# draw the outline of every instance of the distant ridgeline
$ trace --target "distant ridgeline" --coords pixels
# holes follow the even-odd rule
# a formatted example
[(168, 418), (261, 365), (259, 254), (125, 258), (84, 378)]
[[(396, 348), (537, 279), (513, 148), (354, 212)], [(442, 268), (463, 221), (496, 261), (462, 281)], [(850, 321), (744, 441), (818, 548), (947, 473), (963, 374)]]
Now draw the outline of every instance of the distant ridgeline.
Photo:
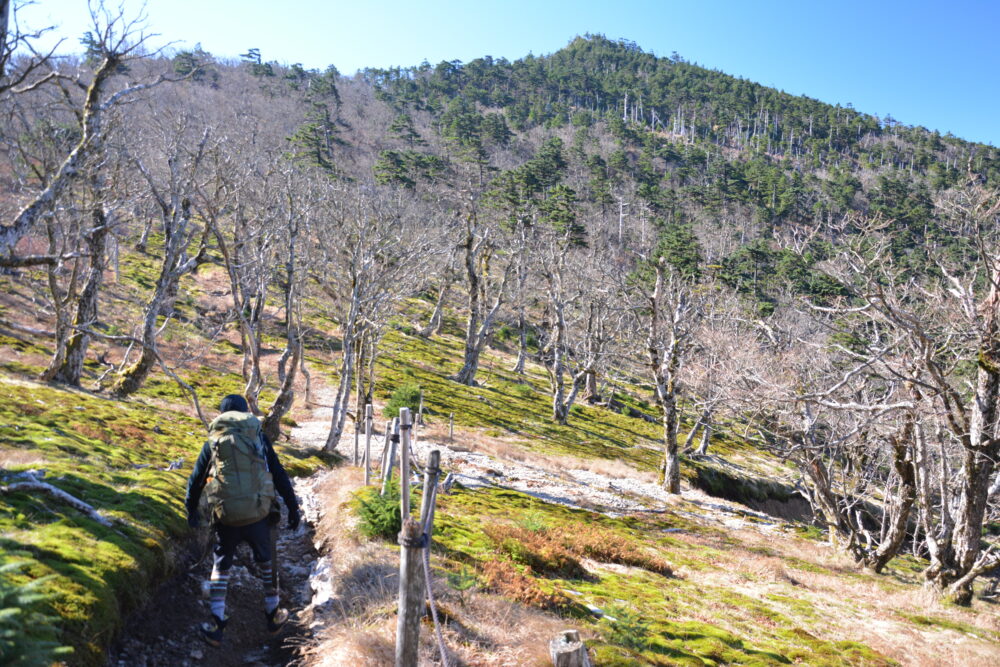
[[(589, 172), (585, 188), (573, 194), (580, 200), (617, 211), (623, 183), (635, 188), (632, 211), (641, 203), (662, 228), (693, 223), (695, 217), (715, 218), (725, 228), (720, 213), (737, 211), (759, 228), (734, 251), (704, 258), (727, 284), (757, 298), (766, 309), (779, 288), (819, 296), (838, 292), (837, 285), (811, 268), (831, 253), (830, 234), (818, 234), (797, 253), (769, 242), (777, 230), (813, 230), (834, 223), (850, 234), (850, 215), (858, 212), (892, 221), (895, 259), (920, 270), (927, 259), (911, 250), (922, 245), (945, 246), (952, 255), (967, 255), (967, 241), (936, 224), (933, 201), (936, 193), (965, 184), (970, 175), (986, 186), (1000, 185), (1000, 153), (996, 148), (868, 114), (781, 91), (690, 63), (675, 54), (665, 59), (643, 51), (635, 43), (586, 34), (552, 55), (508, 61), (487, 56), (465, 64), (455, 61), (407, 68), (365, 69), (361, 75), (404, 119), (417, 112), (429, 113), (439, 134), (453, 145), (479, 156), (485, 166), (491, 147), (506, 146), (514, 133), (540, 128), (551, 133), (569, 127), (575, 138), (567, 153)], [(412, 152), (408, 167), (399, 151), (384, 151), (376, 171), (384, 180), (410, 185), (413, 175), (433, 169), (425, 150)], [(602, 155), (594, 148), (606, 130), (617, 145), (613, 153)]]
[[(550, 56), (530, 56), (511, 62), (486, 56), (466, 64), (456, 61), (407, 68), (365, 69), (362, 76), (396, 106), (444, 113), (457, 99), (503, 110), (513, 129), (523, 130), (542, 125), (551, 128), (566, 126), (589, 127), (597, 118), (610, 120), (612, 133), (648, 153), (679, 165), (706, 160), (710, 145), (739, 149), (750, 163), (755, 157), (790, 158), (801, 168), (839, 167), (846, 169), (891, 165), (927, 177), (933, 187), (953, 186), (972, 159), (972, 169), (994, 184), (1000, 176), (1000, 155), (995, 148), (899, 123), (890, 116), (882, 118), (802, 96), (797, 96), (687, 62), (676, 54), (662, 59), (625, 40), (613, 41), (599, 35), (585, 35)], [(676, 151), (651, 145), (650, 132), (682, 136), (702, 145), (703, 151)], [(743, 178), (752, 187), (754, 176), (752, 168), (743, 173), (725, 174), (730, 180)]]

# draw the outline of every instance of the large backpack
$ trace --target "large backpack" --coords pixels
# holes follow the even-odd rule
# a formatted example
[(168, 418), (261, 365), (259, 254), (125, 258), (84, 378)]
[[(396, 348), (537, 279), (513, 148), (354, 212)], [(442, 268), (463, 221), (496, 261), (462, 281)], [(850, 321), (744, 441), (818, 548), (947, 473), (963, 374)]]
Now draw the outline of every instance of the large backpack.
[(245, 526), (267, 517), (275, 498), (275, 492), (272, 476), (267, 467), (262, 431), (259, 420), (250, 413), (231, 411), (220, 415), (210, 425), (209, 442), (212, 453), (210, 479), (206, 486), (206, 496), (216, 521), (226, 526)]

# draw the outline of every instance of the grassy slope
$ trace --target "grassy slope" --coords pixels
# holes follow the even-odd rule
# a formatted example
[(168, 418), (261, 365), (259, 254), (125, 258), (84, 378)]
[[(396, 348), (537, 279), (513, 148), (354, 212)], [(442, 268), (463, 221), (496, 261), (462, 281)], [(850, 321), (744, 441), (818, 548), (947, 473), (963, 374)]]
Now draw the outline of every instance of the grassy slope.
[[(888, 577), (873, 577), (805, 555), (814, 543), (790, 532), (776, 541), (744, 542), (744, 537), (689, 521), (684, 502), (657, 516), (608, 517), (551, 505), (512, 491), (464, 490), (442, 499), (437, 535), (438, 567), (451, 572), (470, 567), (482, 586), (553, 609), (590, 629), (592, 644), (604, 664), (776, 664), (797, 660), (813, 664), (888, 664), (889, 660), (829, 620), (833, 610), (840, 617), (866, 613), (866, 608), (823, 588), (843, 583), (898, 594), (917, 589), (918, 563), (897, 562)], [(201, 425), (189, 416), (178, 388), (157, 373), (136, 399), (125, 402), (30, 382), (49, 352), (44, 342), (0, 337), (0, 455), (7, 469), (46, 468), (49, 481), (91, 503), (118, 522), (109, 530), (48, 498), (19, 494), (0, 495), (0, 545), (3, 560), (27, 560), (30, 566), (21, 576), (57, 575), (50, 585), (67, 642), (76, 647), (73, 663), (96, 664), (123, 617), (171, 567), (170, 546), (186, 534), (181, 504), (184, 481), (201, 442)], [(533, 365), (524, 379), (510, 374), (511, 356), (495, 350), (484, 355), (480, 387), (463, 387), (446, 380), (459, 367), (461, 348), (454, 321), (447, 335), (428, 340), (410, 335), (404, 320), (388, 336), (379, 371), (379, 390), (386, 394), (399, 383), (414, 382), (425, 388), (430, 422), (439, 428), (453, 411), (462, 437), (474, 446), (477, 438), (500, 440), (527, 452), (577, 459), (617, 459), (647, 475), (655, 474), (660, 459), (657, 425), (593, 406), (577, 406), (567, 427), (549, 423), (545, 372)], [(713, 451), (741, 467), (742, 483), (729, 467), (688, 461), (682, 466), (688, 481), (710, 489), (715, 485), (781, 497), (788, 470), (737, 439), (723, 434), (713, 442)], [(231, 342), (207, 340), (192, 324), (206, 297), (198, 279), (190, 280), (181, 308), (190, 317), (168, 328), (171, 345), (212, 346), (214, 354), (181, 371), (208, 399), (241, 386)], [(587, 546), (565, 537), (597, 530), (599, 536), (669, 564), (676, 576), (668, 577), (639, 565), (585, 558)], [(923, 631), (963, 633), (996, 642), (996, 633), (950, 614), (901, 606), (892, 620)], [(309, 356), (317, 372), (330, 376), (329, 355), (338, 342), (324, 333), (311, 337)], [(125, 265), (135, 274), (114, 293), (126, 312), (142, 290), (129, 293), (151, 269), (147, 261)], [(544, 566), (554, 543), (587, 568), (549, 571)], [(499, 553), (516, 585), (504, 589), (486, 565)], [(635, 409), (649, 409), (638, 387), (622, 387), (619, 398)], [(293, 472), (306, 473), (321, 463), (314, 458), (297, 459), (284, 452)], [(505, 524), (515, 537), (535, 534), (520, 548), (495, 530)], [(618, 624), (595, 618), (584, 605), (598, 606), (619, 619)], [(424, 318), (427, 304), (411, 301), (404, 316)], [(323, 329), (333, 328), (318, 308), (310, 318)], [(180, 471), (161, 470), (178, 457), (187, 462)], [(745, 562), (770, 563), (758, 573)], [(19, 288), (5, 281), (3, 291), (13, 295)], [(803, 587), (805, 578), (828, 583)], [(91, 365), (88, 382), (101, 370)], [(762, 485), (763, 472), (773, 479)]]
[[(907, 557), (896, 559), (883, 577), (861, 572), (819, 544), (820, 532), (804, 524), (782, 524), (773, 534), (717, 528), (688, 518), (704, 509), (689, 501), (680, 501), (662, 513), (616, 517), (556, 506), (511, 490), (461, 490), (440, 500), (434, 540), (442, 575), (471, 571), (481, 588), (576, 619), (588, 630), (600, 665), (738, 664), (887, 665), (896, 661), (868, 644), (867, 618), (877, 618), (903, 637), (919, 628), (935, 630), (931, 643), (962, 635), (989, 642), (975, 650), (997, 653), (1000, 627), (992, 610), (984, 622), (970, 623), (978, 617), (932, 604), (935, 610), (924, 615), (919, 562)], [(411, 302), (408, 314), (415, 322), (399, 321), (386, 339), (386, 353), (380, 364), (380, 389), (386, 397), (396, 385), (412, 383), (423, 387), (432, 431), (454, 414), (461, 431), (458, 443), (474, 449), (478, 438), (502, 439), (527, 452), (595, 459), (619, 459), (639, 471), (656, 471), (658, 425), (593, 406), (576, 406), (567, 427), (551, 423), (544, 369), (530, 367), (525, 378), (510, 374), (511, 356), (494, 350), (484, 355), (479, 387), (464, 387), (447, 380), (461, 366), (461, 341), (454, 321), (446, 335), (428, 340), (411, 335), (416, 321), (427, 314), (423, 303)], [(721, 433), (710, 450), (727, 464), (685, 460), (681, 467), (688, 482), (718, 495), (781, 500), (789, 495), (789, 468), (732, 435)], [(669, 563), (676, 576), (665, 576), (652, 568), (616, 562), (616, 555), (594, 551), (585, 536)], [(633, 408), (646, 408), (637, 387), (625, 387), (620, 397)], [(587, 607), (598, 607), (617, 620), (598, 619)], [(878, 646), (904, 651), (880, 640)], [(894, 602), (882, 609), (885, 596)]]

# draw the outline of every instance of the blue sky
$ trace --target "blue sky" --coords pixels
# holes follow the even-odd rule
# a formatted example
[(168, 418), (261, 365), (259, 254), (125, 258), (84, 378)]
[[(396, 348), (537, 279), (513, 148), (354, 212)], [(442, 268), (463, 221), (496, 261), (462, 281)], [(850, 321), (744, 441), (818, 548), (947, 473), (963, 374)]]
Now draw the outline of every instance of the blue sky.
[[(856, 0), (611, 0), (482, 2), (447, 0), (359, 2), (228, 0), (122, 0), (127, 15), (135, 15), (145, 6), (149, 31), (185, 46), (197, 43), (218, 56), (235, 56), (255, 46), (265, 59), (320, 68), (332, 63), (345, 75), (367, 66), (411, 65), (457, 59), (466, 62), (482, 55), (515, 59), (530, 53), (539, 55), (556, 51), (577, 35), (591, 32), (634, 41), (644, 49), (666, 57), (675, 51), (687, 60), (797, 94), (804, 94), (830, 103), (853, 104), (858, 110), (992, 144), (1000, 145), (1000, 43), (996, 33), (1000, 20), (1000, 1), (986, 0), (860, 2)], [(39, 0), (20, 14), (33, 28), (56, 23), (68, 47), (77, 48), (77, 37), (88, 28), (87, 0)]]

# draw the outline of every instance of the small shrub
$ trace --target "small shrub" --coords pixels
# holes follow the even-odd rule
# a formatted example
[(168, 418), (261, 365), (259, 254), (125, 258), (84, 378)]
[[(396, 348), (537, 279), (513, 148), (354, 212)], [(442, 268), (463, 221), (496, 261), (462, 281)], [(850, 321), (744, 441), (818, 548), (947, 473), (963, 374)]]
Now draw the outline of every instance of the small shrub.
[(12, 583), (7, 577), (23, 567), (25, 563), (8, 563), (0, 567), (0, 662), (6, 665), (45, 666), (52, 664), (60, 656), (72, 652), (72, 648), (59, 646), (56, 640), (58, 633), (54, 625), (54, 619), (41, 612), (38, 607), (49, 598), (38, 589), (51, 577), (40, 578), (25, 584)]
[(398, 417), (400, 407), (408, 407), (414, 415), (419, 408), (421, 387), (417, 384), (410, 383), (399, 386), (393, 392), (383, 409), (383, 415), (388, 418)]
[(493, 336), (494, 340), (500, 343), (505, 343), (512, 340), (515, 336), (515, 330), (509, 325), (503, 322), (495, 331)]
[(401, 496), (398, 483), (392, 481), (389, 486), (384, 496), (380, 494), (380, 489), (376, 487), (368, 487), (360, 491), (355, 497), (355, 510), (360, 519), (358, 527), (361, 534), (367, 537), (395, 541), (402, 527), (402, 521), (400, 503)]
[(525, 517), (518, 522), (519, 527), (531, 532), (538, 532), (544, 530), (546, 526), (545, 517), (544, 513), (536, 511), (528, 513)]
[(651, 641), (651, 634), (650, 623), (631, 610), (620, 606), (610, 606), (604, 610), (606, 615), (616, 620), (604, 619), (607, 624), (606, 637), (608, 642), (620, 646), (627, 648), (633, 651), (640, 652), (649, 648)]
[(457, 592), (459, 596), (460, 603), (464, 606), (465, 602), (464, 593), (476, 585), (478, 580), (475, 574), (467, 565), (463, 565), (459, 571), (447, 573), (446, 580), (449, 587)]

